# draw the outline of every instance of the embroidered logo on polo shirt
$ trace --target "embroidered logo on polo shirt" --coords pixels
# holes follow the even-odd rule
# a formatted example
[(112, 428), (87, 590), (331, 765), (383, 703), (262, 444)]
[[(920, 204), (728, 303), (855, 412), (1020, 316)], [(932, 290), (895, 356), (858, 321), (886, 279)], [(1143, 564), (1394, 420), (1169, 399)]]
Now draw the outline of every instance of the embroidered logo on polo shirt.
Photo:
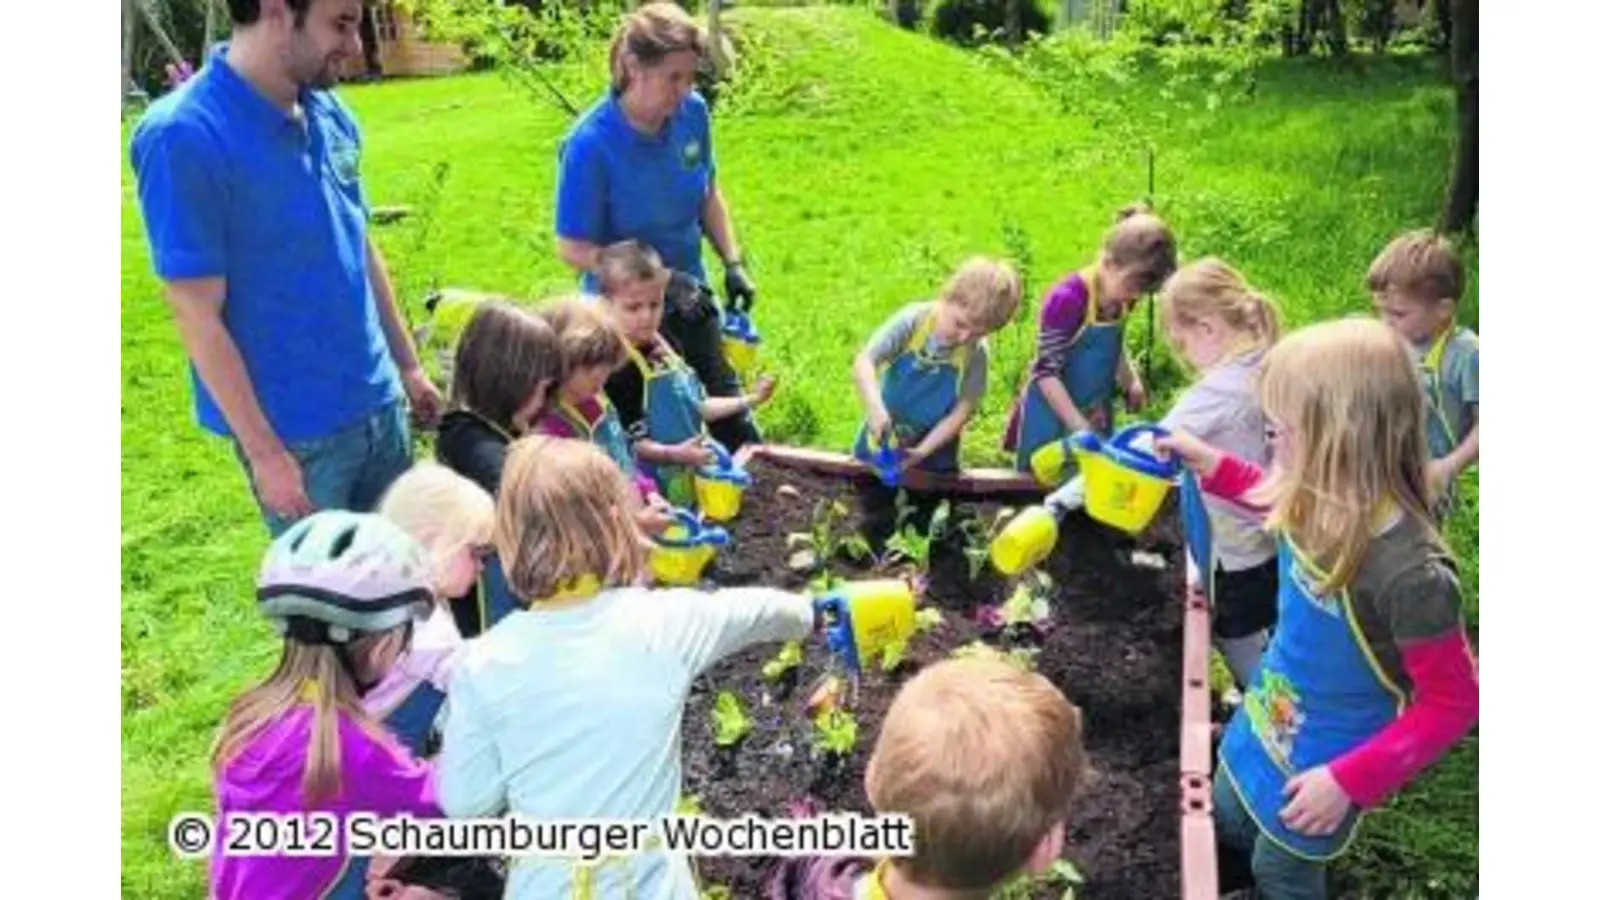
[(682, 163), (687, 168), (694, 168), (699, 166), (702, 161), (703, 151), (701, 142), (697, 139), (690, 139), (683, 147), (681, 154)]
[(329, 152), (330, 163), (335, 174), (341, 181), (348, 184), (358, 181), (360, 176), (360, 150), (358, 145), (353, 142), (343, 140), (334, 142)]

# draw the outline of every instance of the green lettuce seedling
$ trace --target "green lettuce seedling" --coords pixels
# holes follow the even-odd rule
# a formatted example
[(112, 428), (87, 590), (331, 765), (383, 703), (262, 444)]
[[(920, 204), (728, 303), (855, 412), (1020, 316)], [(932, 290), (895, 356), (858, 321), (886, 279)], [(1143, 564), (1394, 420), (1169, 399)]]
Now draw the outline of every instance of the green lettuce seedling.
[(856, 746), (858, 731), (857, 723), (851, 713), (836, 707), (818, 716), (814, 721), (818, 737), (817, 748), (824, 753), (844, 757), (849, 756)]
[(781, 648), (778, 654), (764, 664), (761, 671), (763, 679), (769, 682), (775, 682), (782, 678), (785, 674), (802, 663), (804, 655), (800, 642), (787, 642)]
[(753, 724), (743, 710), (737, 697), (732, 692), (722, 691), (717, 694), (713, 714), (715, 733), (715, 743), (719, 746), (727, 747), (738, 743), (752, 730)]

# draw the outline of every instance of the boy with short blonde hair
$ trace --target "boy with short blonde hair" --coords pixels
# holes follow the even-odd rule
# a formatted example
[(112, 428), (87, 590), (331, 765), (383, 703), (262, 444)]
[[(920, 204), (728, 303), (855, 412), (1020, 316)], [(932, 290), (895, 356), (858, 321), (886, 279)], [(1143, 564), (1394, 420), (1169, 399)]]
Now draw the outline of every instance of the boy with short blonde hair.
[(983, 256), (968, 259), (947, 281), (933, 301), (906, 305), (876, 331), (854, 361), (853, 374), (866, 419), (855, 444), (855, 456), (869, 463), (887, 438), (905, 451), (905, 467), (947, 473), (958, 470), (960, 434), (979, 408), (987, 385), (989, 351), (986, 336), (1011, 321), (1019, 302), (1020, 280), (1013, 266)]
[(1456, 325), (1457, 304), (1464, 288), (1463, 266), (1450, 239), (1429, 229), (1405, 233), (1390, 242), (1369, 267), (1366, 281), (1377, 311), (1387, 325), (1404, 338), (1421, 370), (1427, 408), (1427, 439), (1430, 458), (1427, 473), (1435, 517), (1442, 518), (1453, 504), (1455, 478), (1478, 459), (1479, 438), (1478, 337), (1469, 329)]
[(1080, 713), (1054, 685), (1040, 675), (996, 659), (950, 659), (929, 666), (906, 683), (890, 706), (866, 771), (866, 792), (876, 815), (903, 814), (913, 821), (914, 854), (874, 861), (833, 857), (788, 860), (781, 864), (768, 886), (767, 900), (847, 900), (855, 895), (905, 900), (936, 894), (942, 898), (985, 897), (1020, 872), (1043, 873), (1060, 857), (1069, 805), (1087, 773)]

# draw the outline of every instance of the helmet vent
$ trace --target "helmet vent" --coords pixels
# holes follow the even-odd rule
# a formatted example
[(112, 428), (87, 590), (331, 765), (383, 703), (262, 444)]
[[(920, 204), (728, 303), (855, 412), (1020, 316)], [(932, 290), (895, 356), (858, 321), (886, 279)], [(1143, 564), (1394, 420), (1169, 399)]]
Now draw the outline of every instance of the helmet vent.
[(330, 549), (330, 559), (338, 559), (354, 544), (357, 529), (354, 525), (341, 531), (339, 535), (334, 539)]

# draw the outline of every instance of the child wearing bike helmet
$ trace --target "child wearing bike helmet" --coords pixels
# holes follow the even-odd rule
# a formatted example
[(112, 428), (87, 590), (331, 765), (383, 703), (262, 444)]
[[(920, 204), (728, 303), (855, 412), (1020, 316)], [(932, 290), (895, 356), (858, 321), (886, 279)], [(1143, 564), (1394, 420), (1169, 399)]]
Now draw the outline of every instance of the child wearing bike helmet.
[[(396, 525), (375, 514), (323, 510), (297, 522), (271, 544), (257, 582), (259, 606), (284, 637), (283, 654), (271, 677), (236, 700), (227, 713), (212, 759), (220, 829), (234, 813), (332, 813), (341, 821), (352, 812), (369, 812), (384, 818), (406, 813), (423, 817), (439, 817), (432, 767), (419, 762), (363, 708), (362, 696), (381, 680), (408, 647), (414, 622), (434, 612), (432, 568), (425, 549)], [(226, 841), (218, 840), (211, 865), (210, 896), (219, 900), (273, 896), (339, 898), (364, 896), (367, 859), (345, 860), (337, 833), (332, 838), (341, 855), (248, 857), (224, 854)]]

